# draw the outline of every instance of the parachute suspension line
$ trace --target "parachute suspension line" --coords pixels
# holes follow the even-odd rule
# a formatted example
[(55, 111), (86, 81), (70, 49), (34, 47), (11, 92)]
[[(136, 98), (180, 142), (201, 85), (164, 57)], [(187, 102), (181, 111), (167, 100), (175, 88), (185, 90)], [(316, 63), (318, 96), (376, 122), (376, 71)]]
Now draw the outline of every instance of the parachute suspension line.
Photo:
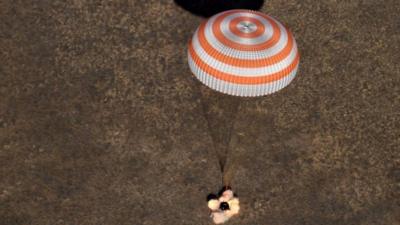
[[(230, 163), (229, 167), (225, 167), (227, 166), (228, 157), (230, 152), (230, 146), (229, 146), (231, 139), (234, 126), (236, 120), (237, 114), (240, 104), (236, 104), (233, 110), (233, 115), (232, 121), (229, 125), (228, 134), (225, 141), (228, 144), (221, 149), (217, 143), (217, 141), (212, 133), (212, 128), (210, 120), (208, 115), (206, 111), (206, 106), (203, 98), (201, 98), (201, 91), (199, 91), (199, 98), (201, 103), (202, 113), (207, 123), (208, 134), (210, 134), (213, 146), (212, 146), (214, 154), (217, 158), (220, 170), (222, 175), (221, 177), (223, 186), (231, 186), (231, 182), (234, 172), (235, 164), (236, 159)], [(219, 150), (224, 150), (220, 152)]]
[(214, 154), (215, 154), (218, 160), (219, 167), (222, 174), (224, 173), (224, 168), (226, 159), (224, 159), (224, 156), (219, 152), (217, 147), (215, 138), (214, 137), (211, 133), (211, 129), (212, 129), (210, 121), (208, 116), (206, 112), (206, 108), (203, 99), (200, 97), (201, 104), (203, 117), (204, 117), (207, 123), (207, 126), (208, 132), (210, 135), (212, 141)]
[[(233, 177), (235, 165), (235, 160), (231, 160), (235, 158), (231, 154), (230, 144), (233, 131), (235, 127), (235, 123), (237, 115), (238, 110), (240, 106), (240, 103), (237, 103), (234, 109), (234, 115), (232, 119), (232, 123), (229, 124), (228, 134), (227, 139), (226, 141), (227, 145), (225, 149), (225, 157), (224, 168), (222, 172), (222, 180), (223, 186), (231, 186), (231, 181)], [(228, 163), (227, 164), (228, 158), (230, 159)]]

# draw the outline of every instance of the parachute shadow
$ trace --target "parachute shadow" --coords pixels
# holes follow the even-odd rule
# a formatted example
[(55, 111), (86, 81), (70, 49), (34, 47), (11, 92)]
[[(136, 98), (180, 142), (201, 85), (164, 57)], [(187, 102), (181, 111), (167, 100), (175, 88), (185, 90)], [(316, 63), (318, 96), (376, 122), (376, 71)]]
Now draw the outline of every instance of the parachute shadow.
[(264, 0), (174, 0), (175, 3), (184, 9), (196, 15), (204, 17), (209, 17), (223, 11), (234, 9), (243, 9), (258, 10), (264, 5)]

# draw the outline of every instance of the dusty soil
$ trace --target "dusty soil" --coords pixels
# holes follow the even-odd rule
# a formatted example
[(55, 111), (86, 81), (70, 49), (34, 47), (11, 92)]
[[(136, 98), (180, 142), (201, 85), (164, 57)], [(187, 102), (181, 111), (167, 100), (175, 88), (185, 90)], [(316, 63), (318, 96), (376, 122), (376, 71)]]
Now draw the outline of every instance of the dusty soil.
[(201, 85), (191, 74), (186, 61), (186, 43), (202, 19), (179, 7), (171, 0), (128, 0), (109, 3), (94, 1), (21, 1), (1, 0), (0, 5), (0, 225), (144, 224), (149, 225), (210, 224), (205, 199), (208, 193), (217, 191), (222, 182), (214, 147), (229, 145), (228, 164), (234, 165), (233, 186), (241, 198), (242, 214), (228, 224), (321, 225), (400, 225), (400, 151), (400, 63), (400, 0), (368, 0), (338, 1), (334, 0), (266, 1), (261, 11), (273, 16), (291, 28), (296, 37), (302, 57), (298, 76), (288, 87), (273, 95), (257, 98), (235, 98), (216, 93)]

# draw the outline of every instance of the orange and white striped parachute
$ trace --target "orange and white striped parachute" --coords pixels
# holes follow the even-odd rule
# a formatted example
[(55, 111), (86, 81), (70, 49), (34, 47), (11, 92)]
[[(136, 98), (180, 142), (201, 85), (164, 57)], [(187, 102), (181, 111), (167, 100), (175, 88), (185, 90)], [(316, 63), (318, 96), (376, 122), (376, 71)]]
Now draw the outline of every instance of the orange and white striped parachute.
[(238, 96), (260, 96), (269, 94), (277, 91), (287, 86), (293, 79), (296, 75), (298, 68), (300, 58), (295, 40), (291, 32), (279, 22), (270, 16), (255, 11), (245, 10), (230, 10), (215, 15), (202, 23), (196, 31), (189, 44), (188, 53), (188, 60), (191, 70), (200, 81), (212, 89), (228, 94)]

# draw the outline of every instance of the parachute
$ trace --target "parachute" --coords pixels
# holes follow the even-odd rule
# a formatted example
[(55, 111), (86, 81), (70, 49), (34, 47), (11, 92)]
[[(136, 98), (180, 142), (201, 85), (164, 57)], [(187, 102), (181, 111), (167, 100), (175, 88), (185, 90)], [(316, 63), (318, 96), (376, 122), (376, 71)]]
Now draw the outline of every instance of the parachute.
[(295, 39), (290, 31), (277, 20), (269, 16), (259, 12), (247, 10), (230, 10), (218, 14), (205, 21), (198, 27), (189, 44), (188, 51), (188, 61), (190, 68), (193, 73), (202, 83), (211, 88), (220, 92), (230, 95), (248, 97), (261, 96), (273, 93), (287, 86), (295, 77), (299, 66), (300, 58)]

